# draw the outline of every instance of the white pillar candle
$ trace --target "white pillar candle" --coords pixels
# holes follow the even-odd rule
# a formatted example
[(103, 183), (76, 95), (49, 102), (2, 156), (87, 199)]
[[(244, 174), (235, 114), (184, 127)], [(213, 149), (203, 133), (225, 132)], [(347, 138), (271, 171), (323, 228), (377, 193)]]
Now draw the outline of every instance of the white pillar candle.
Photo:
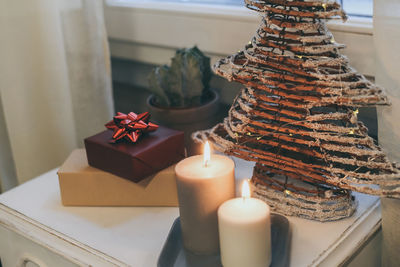
[(211, 157), (207, 142), (204, 155), (193, 156), (185, 159), (178, 163), (175, 169), (177, 181), (178, 196), (183, 242), (185, 248), (197, 254), (211, 254), (218, 253), (219, 249), (218, 220), (217, 215), (218, 207), (225, 201), (235, 196), (234, 173), (234, 162), (226, 156), (212, 154)]
[(252, 267), (265, 267), (270, 265), (271, 261), (271, 238), (270, 215), (270, 208), (266, 203), (258, 199), (250, 198), (250, 190), (247, 180), (244, 181), (242, 192), (242, 197), (229, 200), (222, 204), (218, 211), (218, 217), (221, 255), (221, 259), (223, 267), (241, 267), (245, 266)]

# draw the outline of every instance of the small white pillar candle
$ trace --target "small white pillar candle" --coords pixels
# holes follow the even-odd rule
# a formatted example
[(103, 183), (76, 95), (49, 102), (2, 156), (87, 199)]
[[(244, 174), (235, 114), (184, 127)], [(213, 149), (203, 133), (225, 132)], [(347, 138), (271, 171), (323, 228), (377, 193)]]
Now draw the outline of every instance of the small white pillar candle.
[(218, 220), (217, 215), (218, 207), (225, 201), (235, 196), (234, 170), (234, 162), (226, 156), (211, 154), (207, 141), (204, 155), (193, 156), (185, 159), (178, 163), (175, 169), (176, 174), (180, 215), (183, 243), (185, 248), (197, 254), (217, 254), (219, 250)]
[(271, 261), (271, 238), (270, 215), (270, 208), (266, 203), (258, 199), (250, 198), (250, 190), (247, 180), (244, 181), (242, 192), (242, 197), (229, 200), (222, 204), (218, 211), (218, 217), (220, 241), (221, 259), (223, 267), (241, 267), (245, 266), (254, 267), (266, 267), (270, 265)]

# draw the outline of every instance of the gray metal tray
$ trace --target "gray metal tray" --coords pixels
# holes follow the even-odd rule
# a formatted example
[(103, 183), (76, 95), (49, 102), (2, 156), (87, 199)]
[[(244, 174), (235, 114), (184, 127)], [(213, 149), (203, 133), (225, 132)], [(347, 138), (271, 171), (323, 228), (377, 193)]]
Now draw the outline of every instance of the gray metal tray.
[[(185, 250), (182, 243), (181, 234), (180, 221), (178, 217), (173, 224), (158, 260), (158, 267), (218, 267), (222, 266), (220, 260), (220, 255), (204, 256), (196, 255)], [(289, 266), (290, 254), (290, 244), (291, 236), (289, 222), (286, 217), (278, 214), (271, 214), (271, 232), (272, 254), (272, 258), (271, 267), (284, 267)]]

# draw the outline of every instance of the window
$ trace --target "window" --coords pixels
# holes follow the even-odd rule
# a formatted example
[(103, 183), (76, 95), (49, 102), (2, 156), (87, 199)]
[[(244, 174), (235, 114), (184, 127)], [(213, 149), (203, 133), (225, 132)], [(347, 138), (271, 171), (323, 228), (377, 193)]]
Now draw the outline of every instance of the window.
[(373, 0), (341, 0), (341, 1), (343, 8), (349, 15), (354, 16), (368, 17), (372, 17), (373, 11)]

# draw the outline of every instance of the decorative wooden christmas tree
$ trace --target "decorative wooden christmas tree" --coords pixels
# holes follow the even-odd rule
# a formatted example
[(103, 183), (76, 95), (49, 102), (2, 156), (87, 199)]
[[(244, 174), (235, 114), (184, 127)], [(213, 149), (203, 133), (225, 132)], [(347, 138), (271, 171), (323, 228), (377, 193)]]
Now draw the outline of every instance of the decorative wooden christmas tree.
[(213, 142), (216, 149), (231, 155), (256, 162), (252, 179), (255, 196), (266, 201), (274, 210), (287, 215), (294, 215), (322, 221), (340, 219), (352, 215), (357, 205), (349, 190), (389, 197), (400, 197), (400, 170), (398, 165), (389, 161), (386, 155), (367, 133), (367, 128), (357, 119), (358, 107), (381, 105), (387, 105), (388, 101), (383, 91), (349, 66), (348, 59), (338, 52), (344, 45), (336, 43), (326, 24), (326, 19), (347, 18), (339, 4), (334, 1), (245, 0), (246, 6), (263, 14), (262, 22), (256, 34), (243, 51), (221, 60), (214, 65), (215, 72), (231, 81), (242, 83), (245, 87), (236, 98), (225, 121), (211, 129), (192, 134), (195, 141), (202, 142), (207, 139)]

